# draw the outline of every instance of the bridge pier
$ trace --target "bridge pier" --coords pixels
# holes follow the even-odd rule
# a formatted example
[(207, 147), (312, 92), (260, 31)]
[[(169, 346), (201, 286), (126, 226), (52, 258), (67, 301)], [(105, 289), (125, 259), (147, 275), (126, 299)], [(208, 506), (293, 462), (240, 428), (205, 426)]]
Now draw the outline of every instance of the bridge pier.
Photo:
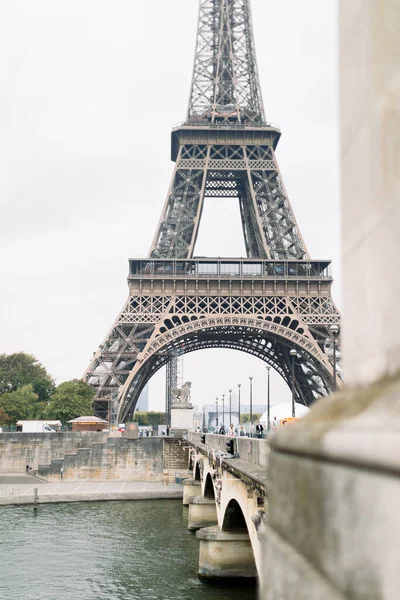
[(189, 506), (189, 500), (199, 495), (199, 492), (201, 492), (201, 481), (195, 481), (190, 479), (183, 482), (183, 506)]
[(219, 526), (208, 527), (203, 528), (196, 532), (196, 537), (200, 540), (199, 561), (199, 578), (208, 580), (215, 579), (238, 579), (247, 580), (251, 583), (255, 582), (257, 575), (257, 571), (255, 563), (254, 555), (249, 536), (247, 532), (221, 531)]
[(189, 501), (189, 506), (188, 529), (192, 531), (195, 531), (204, 527), (208, 527), (217, 524), (218, 520), (215, 500), (210, 498), (206, 498), (202, 496), (191, 497)]

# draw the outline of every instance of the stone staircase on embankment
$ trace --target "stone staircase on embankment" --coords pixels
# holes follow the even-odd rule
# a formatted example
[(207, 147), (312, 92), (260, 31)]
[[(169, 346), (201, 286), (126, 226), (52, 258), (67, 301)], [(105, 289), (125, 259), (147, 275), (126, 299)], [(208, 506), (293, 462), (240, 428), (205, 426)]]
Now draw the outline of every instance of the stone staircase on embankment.
[(35, 472), (39, 465), (43, 465), (50, 464), (51, 460), (57, 458), (63, 458), (66, 454), (78, 452), (79, 448), (89, 448), (94, 443), (106, 443), (109, 434), (105, 432), (63, 432), (51, 433), (35, 432), (28, 433), (20, 432), (5, 432), (0, 434), (0, 472), (5, 473), (13, 473), (24, 472), (27, 464)]
[(163, 438), (164, 442), (163, 455), (163, 476), (164, 482), (172, 483), (177, 482), (189, 476), (189, 446), (186, 440), (178, 438)]
[(47, 464), (38, 465), (37, 475), (47, 481), (74, 480), (115, 480), (138, 481), (155, 481), (174, 482), (177, 475), (181, 478), (188, 475), (188, 445), (181, 440), (172, 438), (140, 438), (136, 440), (110, 437), (103, 443), (92, 443), (86, 448), (81, 447), (77, 451), (66, 453), (62, 458), (58, 457), (53, 459)]

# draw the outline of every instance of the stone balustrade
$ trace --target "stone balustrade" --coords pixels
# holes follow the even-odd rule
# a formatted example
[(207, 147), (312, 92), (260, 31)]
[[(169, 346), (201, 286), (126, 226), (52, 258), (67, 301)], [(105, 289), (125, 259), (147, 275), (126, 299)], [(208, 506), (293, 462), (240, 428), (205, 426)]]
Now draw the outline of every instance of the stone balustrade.
[[(247, 437), (235, 437), (236, 451), (239, 455), (241, 459), (253, 464), (266, 467), (268, 463), (269, 447), (267, 440)], [(205, 435), (205, 442), (207, 447), (223, 452), (227, 452), (226, 443), (230, 439), (229, 436), (210, 434), (203, 434), (195, 432), (190, 432), (188, 435), (188, 440), (196, 444), (201, 443), (202, 436)]]

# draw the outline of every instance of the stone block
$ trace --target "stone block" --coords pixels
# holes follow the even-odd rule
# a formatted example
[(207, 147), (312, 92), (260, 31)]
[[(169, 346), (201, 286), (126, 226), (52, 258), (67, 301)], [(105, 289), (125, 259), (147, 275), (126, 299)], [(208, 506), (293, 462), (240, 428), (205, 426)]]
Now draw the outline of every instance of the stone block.
[(248, 534), (239, 532), (229, 532), (221, 531), (219, 526), (201, 528), (195, 535), (200, 540), (199, 559), (199, 574), (200, 578), (209, 580), (222, 579), (250, 579), (255, 580), (257, 576), (257, 572), (252, 548)]
[(73, 470), (77, 468), (77, 453), (72, 453), (74, 454), (65, 454), (64, 459), (64, 472), (66, 473), (71, 470)]
[(319, 571), (308, 562), (289, 544), (270, 527), (266, 527), (262, 540), (264, 565), (260, 575), (260, 600), (345, 600), (344, 596), (334, 589), (332, 585), (323, 577)]
[[(264, 544), (263, 598), (296, 598), (300, 564), (309, 579), (309, 590), (307, 598), (350, 598), (354, 600), (397, 600), (400, 587), (400, 572), (397, 566), (400, 560), (400, 513), (398, 509), (400, 497), (400, 377), (385, 378), (368, 388), (349, 389), (334, 397), (319, 401), (305, 418), (273, 437), (271, 441), (272, 450), (269, 464), (268, 531)], [(285, 554), (292, 560), (287, 562), (287, 573), (281, 568), (280, 561)], [(267, 576), (270, 569), (276, 575), (271, 579)], [(321, 596), (324, 586), (329, 592)]]
[(190, 499), (189, 502), (188, 530), (195, 531), (201, 528), (216, 525), (218, 521), (215, 500), (213, 499), (205, 498), (202, 496), (197, 496)]
[(170, 433), (176, 430), (187, 431), (193, 428), (193, 406), (188, 403), (173, 403), (171, 407), (171, 424)]
[(49, 474), (52, 475), (60, 475), (61, 469), (65, 468), (64, 467), (64, 459), (52, 459), (50, 465), (49, 470)]
[(392, 320), (397, 313), (397, 303), (400, 292), (400, 278), (396, 267), (400, 258), (400, 245), (398, 241), (400, 222), (400, 90), (399, 62), (400, 58), (400, 12), (397, 0), (340, 0), (341, 72), (342, 205), (343, 217), (344, 329), (343, 349), (345, 364), (345, 380), (349, 385), (367, 384), (386, 374), (394, 374), (400, 367), (400, 344), (397, 330)]
[(89, 448), (79, 448), (77, 454), (77, 468), (88, 467), (90, 466), (91, 453), (91, 449)]
[(190, 499), (191, 499), (199, 495), (199, 492), (201, 492), (201, 485), (200, 481), (194, 481), (189, 479), (183, 482), (183, 505), (188, 507)]
[(45, 479), (50, 475), (50, 465), (46, 464), (47, 465), (41, 465), (39, 464), (37, 469), (37, 473), (39, 477), (41, 477)]

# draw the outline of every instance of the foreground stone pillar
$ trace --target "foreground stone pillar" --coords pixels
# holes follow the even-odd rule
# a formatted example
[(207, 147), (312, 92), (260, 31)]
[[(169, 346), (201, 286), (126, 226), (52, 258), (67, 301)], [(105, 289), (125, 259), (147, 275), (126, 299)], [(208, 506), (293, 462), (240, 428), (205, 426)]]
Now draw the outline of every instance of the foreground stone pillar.
[(218, 523), (215, 499), (204, 498), (203, 496), (197, 496), (190, 499), (189, 502), (188, 530), (195, 531), (201, 528), (211, 526)]
[(183, 505), (188, 507), (190, 499), (194, 498), (194, 497), (198, 496), (201, 491), (201, 481), (196, 481), (189, 479), (183, 480)]
[(345, 600), (394, 600), (400, 597), (400, 418), (400, 337), (399, 333), (400, 263), (400, 0), (340, 0), (341, 61), (342, 171), (344, 305), (343, 338), (346, 386), (343, 391), (317, 403), (307, 417), (279, 432), (271, 441), (268, 527), (263, 543), (263, 572), (261, 576), (261, 598), (271, 600)]
[(254, 556), (249, 536), (247, 533), (226, 532), (220, 530), (219, 526), (213, 526), (204, 528), (197, 531), (196, 536), (200, 540), (199, 558), (199, 577), (206, 580), (225, 579), (246, 579), (250, 582), (254, 583), (257, 577), (257, 573)]

